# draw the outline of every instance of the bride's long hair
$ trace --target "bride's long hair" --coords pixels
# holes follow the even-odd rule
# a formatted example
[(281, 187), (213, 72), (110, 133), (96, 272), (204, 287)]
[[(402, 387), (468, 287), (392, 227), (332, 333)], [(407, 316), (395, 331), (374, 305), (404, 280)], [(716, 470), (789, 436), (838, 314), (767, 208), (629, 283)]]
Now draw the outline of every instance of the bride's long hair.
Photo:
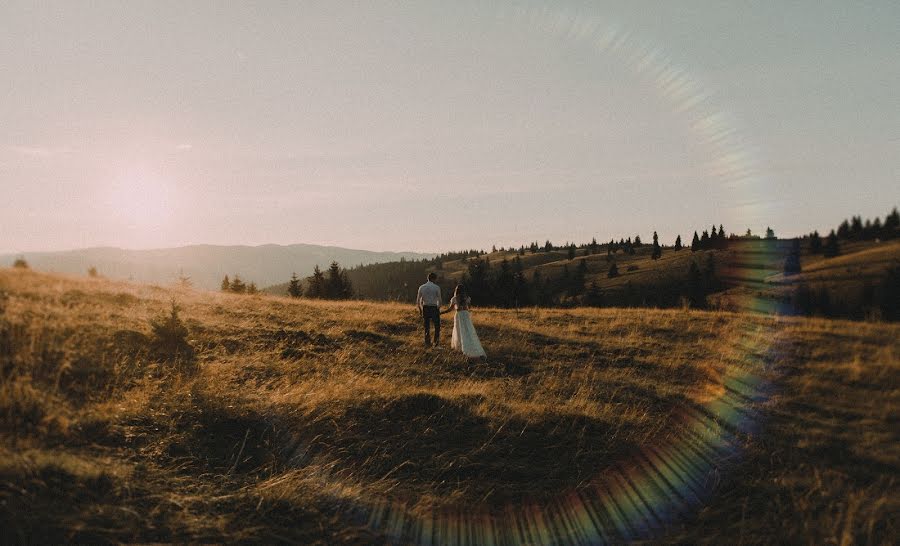
[(465, 286), (462, 284), (458, 284), (455, 288), (454, 292), (454, 296), (457, 302), (463, 302), (467, 296), (467, 292)]

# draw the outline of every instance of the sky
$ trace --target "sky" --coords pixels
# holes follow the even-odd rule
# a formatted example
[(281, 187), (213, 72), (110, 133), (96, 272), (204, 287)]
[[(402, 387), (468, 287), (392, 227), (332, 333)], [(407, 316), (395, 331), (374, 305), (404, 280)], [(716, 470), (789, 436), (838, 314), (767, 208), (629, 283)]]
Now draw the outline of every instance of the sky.
[(4, 0), (0, 10), (0, 253), (96, 247), (153, 248), (198, 244), (324, 244), (373, 250), (436, 251), (526, 244), (531, 241), (580, 242), (658, 233), (665, 244), (721, 222), (729, 232), (762, 231), (769, 225), (782, 237), (829, 229), (850, 215), (883, 216), (900, 203), (900, 3), (894, 2), (561, 2), (23, 2)]

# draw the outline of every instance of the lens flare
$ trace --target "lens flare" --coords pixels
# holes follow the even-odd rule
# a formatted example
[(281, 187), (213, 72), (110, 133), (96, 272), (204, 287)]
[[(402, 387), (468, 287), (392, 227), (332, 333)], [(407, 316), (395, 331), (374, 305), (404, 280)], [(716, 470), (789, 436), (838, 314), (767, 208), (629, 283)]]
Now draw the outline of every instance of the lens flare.
[[(742, 442), (757, 430), (759, 419), (754, 408), (767, 399), (769, 387), (762, 375), (764, 362), (773, 355), (770, 321), (747, 321), (732, 339), (741, 352), (740, 364), (728, 364), (719, 376), (720, 383), (705, 392), (698, 408), (679, 407), (670, 436), (665, 441), (645, 447), (590, 480), (588, 486), (552, 495), (547, 503), (503, 506), (488, 512), (444, 509), (427, 513), (415, 512), (402, 503), (384, 499), (363, 499), (343, 508), (345, 515), (396, 542), (434, 545), (605, 544), (656, 537), (670, 524), (690, 514), (710, 499), (721, 476), (740, 455)], [(676, 112), (684, 116), (696, 137), (711, 153), (707, 172), (736, 193), (741, 206), (739, 213), (751, 213), (763, 203), (747, 194), (763, 182), (755, 153), (742, 138), (734, 118), (713, 106), (712, 97), (698, 80), (662, 51), (617, 25), (544, 6), (505, 14), (520, 24), (582, 43), (598, 53), (618, 56), (633, 73), (649, 82)], [(762, 240), (758, 246), (750, 245), (722, 274), (732, 282), (752, 286), (773, 272), (765, 269), (777, 247)], [(773, 305), (748, 293), (741, 308), (774, 311)]]

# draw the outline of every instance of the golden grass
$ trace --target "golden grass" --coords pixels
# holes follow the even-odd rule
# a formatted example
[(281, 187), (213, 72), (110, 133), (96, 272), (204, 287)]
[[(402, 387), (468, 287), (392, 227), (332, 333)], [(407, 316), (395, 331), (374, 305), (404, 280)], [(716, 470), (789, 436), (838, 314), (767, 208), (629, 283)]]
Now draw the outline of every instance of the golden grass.
[[(8, 293), (0, 325), (0, 523), (3, 542), (214, 541), (357, 543), (381, 540), (380, 532), (346, 516), (345, 507), (385, 500), (406, 505), (411, 510), (491, 510), (510, 505), (545, 502), (561, 492), (584, 490), (599, 473), (676, 433), (673, 418), (684, 408), (699, 408), (724, 394), (723, 377), (729, 367), (747, 368), (771, 384), (769, 396), (756, 401), (760, 429), (745, 438), (740, 457), (724, 465), (710, 503), (658, 536), (658, 540), (717, 543), (739, 537), (745, 542), (889, 542), (896, 533), (896, 478), (900, 457), (896, 426), (900, 404), (900, 330), (897, 325), (770, 317), (740, 313), (634, 309), (521, 310), (476, 309), (473, 317), (490, 358), (474, 363), (447, 349), (450, 325), (445, 321), (444, 349), (422, 350), (417, 314), (409, 305), (357, 302), (338, 303), (241, 296), (47, 275), (17, 270), (0, 270), (0, 290)], [(167, 311), (172, 297), (180, 304), (197, 357), (196, 373), (182, 373), (147, 356), (148, 320)]]

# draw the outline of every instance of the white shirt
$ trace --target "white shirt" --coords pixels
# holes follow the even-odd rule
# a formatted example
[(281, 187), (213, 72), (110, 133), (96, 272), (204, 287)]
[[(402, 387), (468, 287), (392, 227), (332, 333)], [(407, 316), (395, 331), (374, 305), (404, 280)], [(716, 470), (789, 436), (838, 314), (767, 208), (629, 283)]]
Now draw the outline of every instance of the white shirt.
[(441, 290), (438, 285), (430, 281), (429, 281), (419, 287), (416, 301), (417, 307), (421, 310), (423, 306), (428, 305), (440, 307), (441, 303)]

